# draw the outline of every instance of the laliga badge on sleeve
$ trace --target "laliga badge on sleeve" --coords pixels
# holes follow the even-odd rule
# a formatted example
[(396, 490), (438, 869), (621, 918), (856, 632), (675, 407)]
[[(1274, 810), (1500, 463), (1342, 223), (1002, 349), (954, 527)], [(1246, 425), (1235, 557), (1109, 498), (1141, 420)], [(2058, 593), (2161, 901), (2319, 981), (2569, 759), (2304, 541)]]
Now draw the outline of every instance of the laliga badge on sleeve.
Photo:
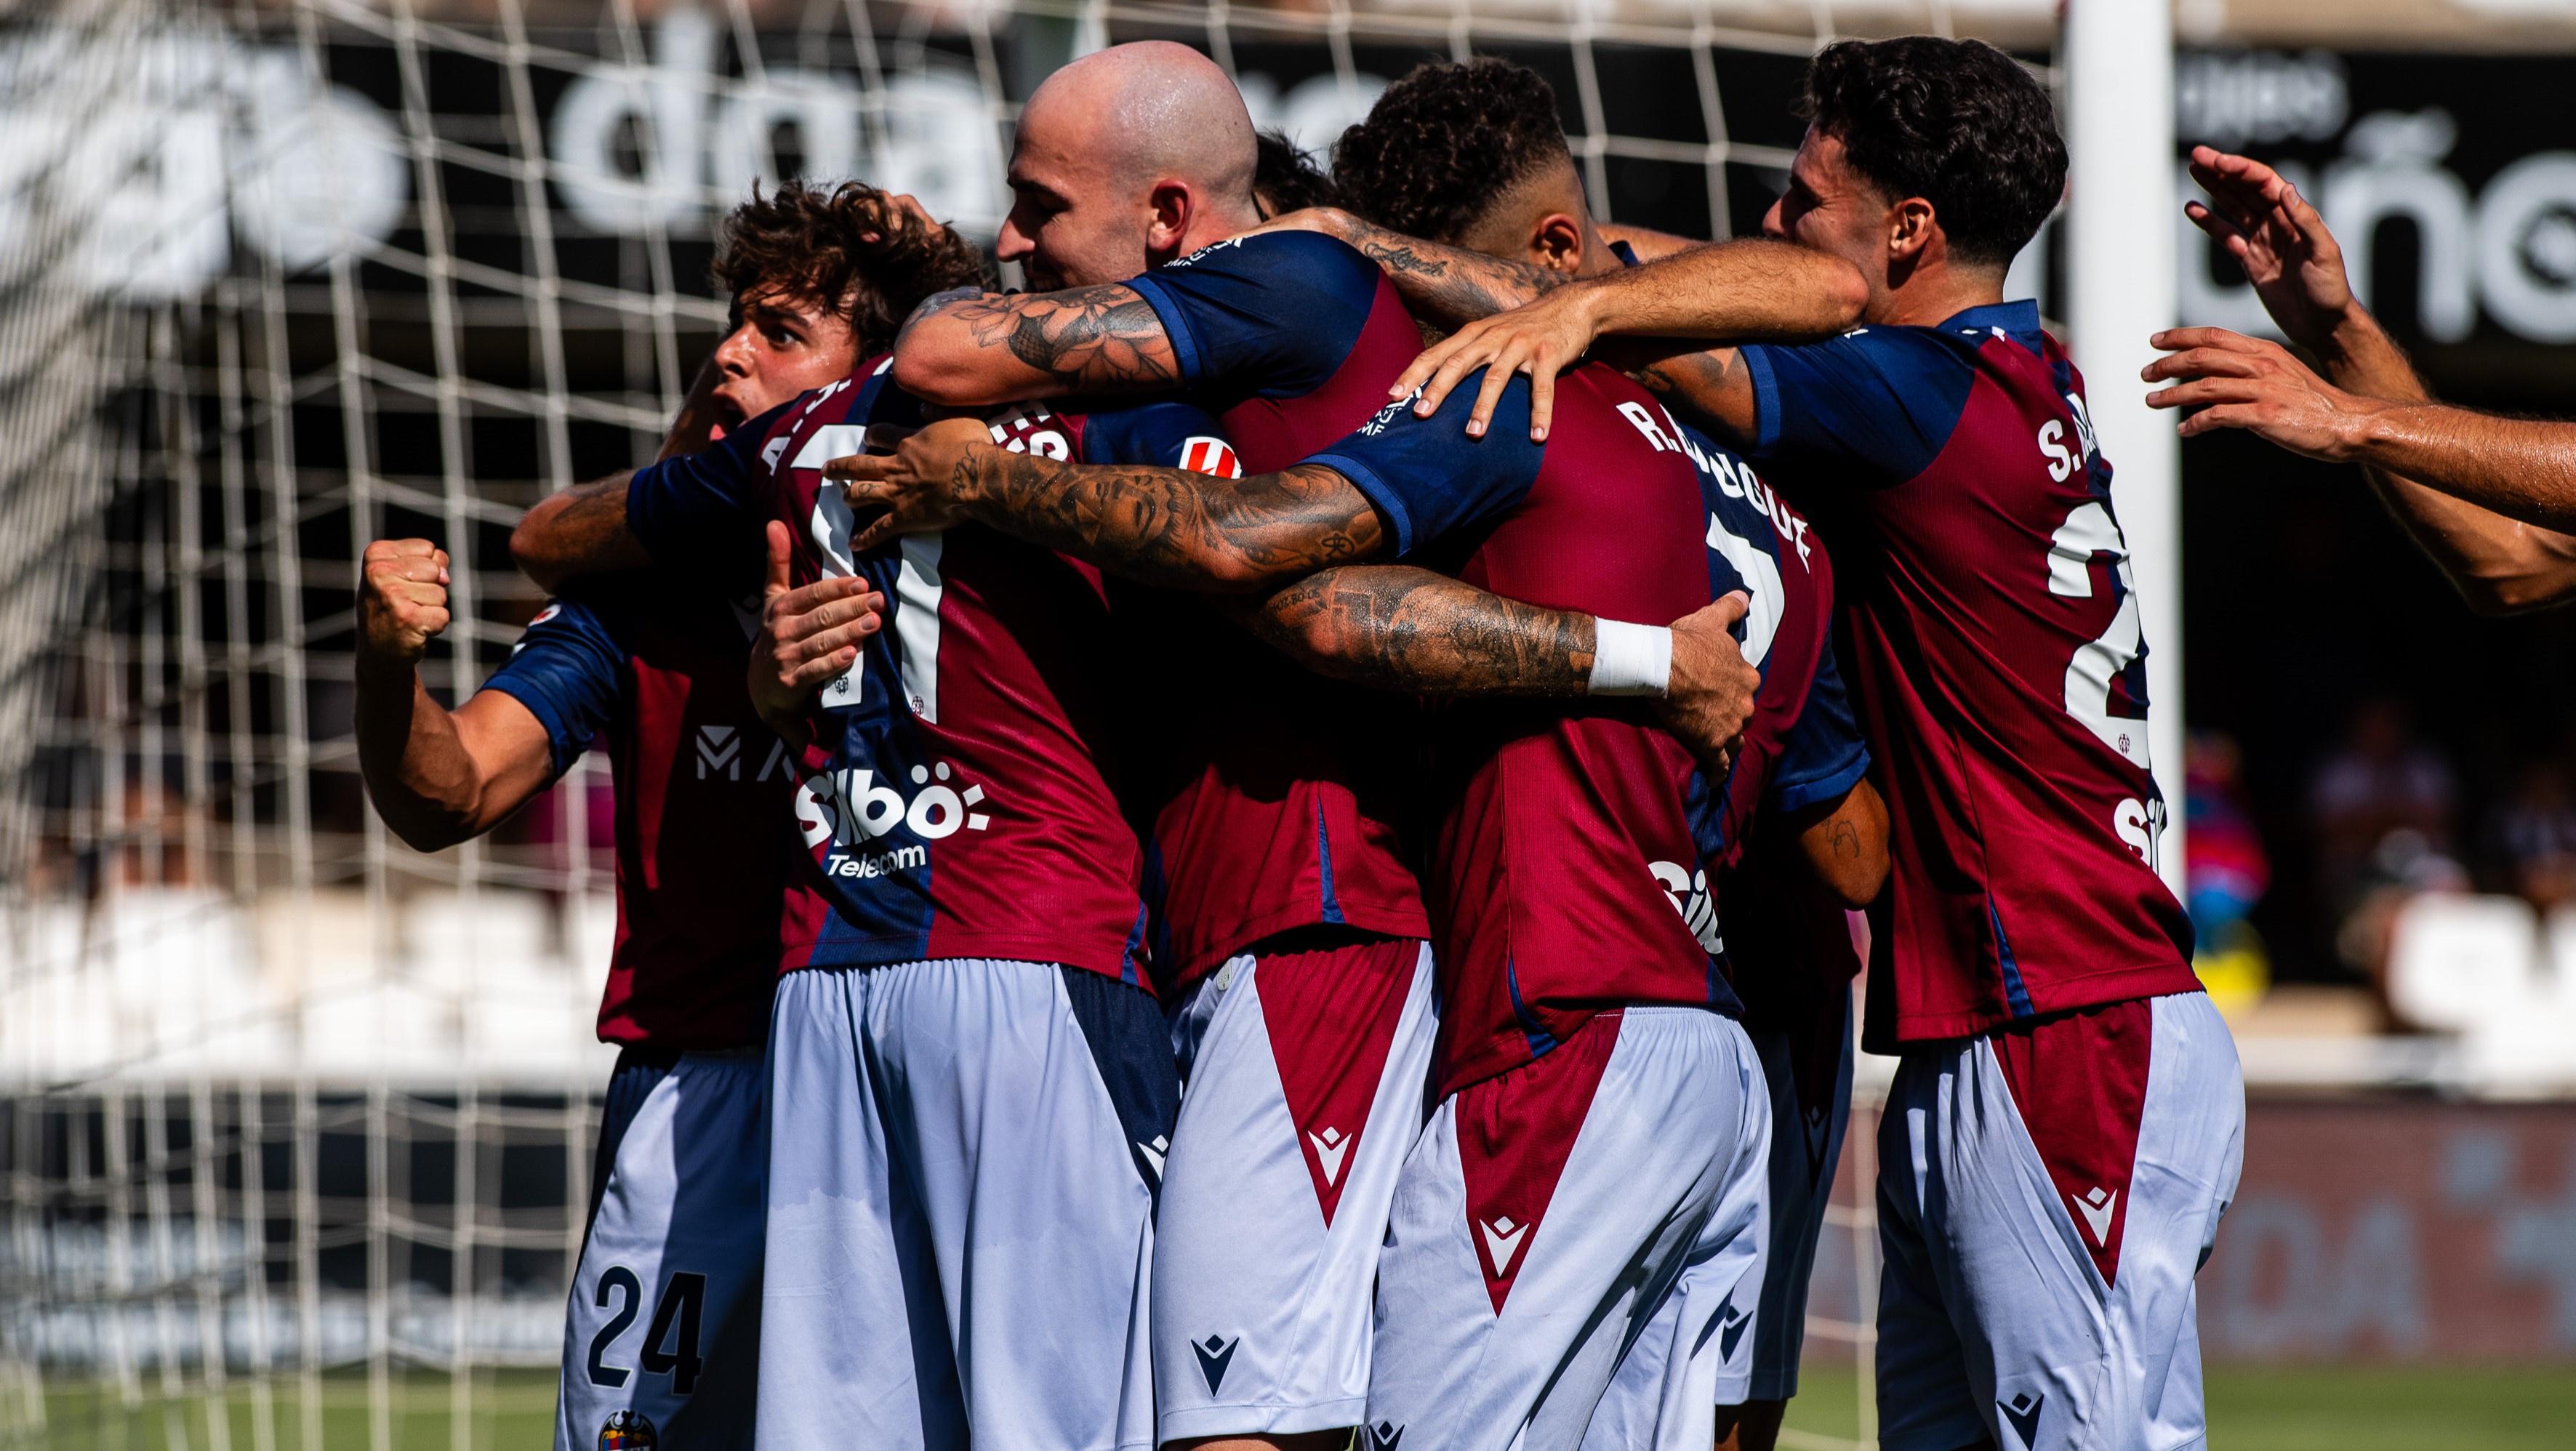
[(602, 1425), (598, 1440), (598, 1451), (657, 1451), (657, 1437), (653, 1423), (641, 1412), (630, 1409), (620, 1409), (610, 1413)]

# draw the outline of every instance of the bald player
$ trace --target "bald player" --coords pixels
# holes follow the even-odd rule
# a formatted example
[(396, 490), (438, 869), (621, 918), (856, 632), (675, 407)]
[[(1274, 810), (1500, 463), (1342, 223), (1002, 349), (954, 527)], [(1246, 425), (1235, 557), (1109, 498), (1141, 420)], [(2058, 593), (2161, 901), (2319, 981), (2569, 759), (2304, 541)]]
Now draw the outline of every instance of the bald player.
[[(1208, 612), (1167, 596), (1173, 627), (1157, 648), (1157, 670), (1190, 687), (1167, 711), (1181, 722), (1174, 779), (1153, 819), (1163, 957), (1188, 1084), (1157, 1230), (1155, 1350), (1161, 1436), (1206, 1445), (1336, 1444), (1361, 1411), (1370, 1373), (1369, 1298), (1398, 1173), (1419, 1121), (1432, 1034), (1427, 920), (1395, 831), (1409, 804), (1411, 757), (1390, 701), (1328, 688), (1210, 627)], [(1057, 73), (1026, 106), (1011, 172), (1016, 203), (998, 248), (1050, 294), (956, 298), (915, 317), (897, 351), (896, 380), (952, 404), (1179, 387), (1222, 419), (1247, 471), (1277, 470), (1365, 425), (1421, 336), (1377, 266), (1334, 238), (1244, 232), (1256, 224), (1253, 129), (1223, 72), (1187, 47), (1149, 43), (1103, 51)], [(1328, 570), (1271, 598), (1270, 624), (1301, 607), (1309, 622), (1359, 621), (1402, 653), (1441, 657), (1447, 675), (1416, 670), (1410, 688), (1445, 693), (1583, 694), (1594, 682), (1600, 622), (1577, 614), (1562, 628), (1490, 596), (1452, 613), (1440, 591), (1461, 587), (1420, 570)], [(1652, 693), (1687, 715), (1705, 667), (1690, 663), (1692, 634), (1646, 621)], [(1823, 332), (1848, 317), (1842, 296), (1791, 284), (1762, 294), (1759, 330)], [(1284, 539), (1304, 525), (1302, 501), (1271, 500)]]
[[(1176, 726), (1149, 849), (1160, 961), (1189, 1082), (1158, 1223), (1154, 1345), (1161, 1438), (1170, 1441), (1331, 1442), (1358, 1418), (1369, 1379), (1369, 1295), (1398, 1170), (1420, 1120), (1434, 1021), (1422, 895), (1396, 839), (1411, 787), (1403, 703), (1321, 684), (1264, 651), (1247, 651), (1210, 610), (1167, 592), (1153, 669), (1186, 686), (1162, 711)], [(1224, 421), (1247, 467), (1278, 467), (1354, 430), (1418, 345), (1419, 331), (1368, 259), (1325, 237), (1236, 238), (1259, 222), (1254, 132), (1230, 81), (1186, 47), (1147, 43), (1096, 53), (1052, 77), (1026, 107), (1010, 176), (1017, 201), (998, 248), (1050, 294), (961, 298), (916, 317), (897, 353), (897, 381), (945, 403), (1183, 387)], [(1385, 649), (1410, 689), (1584, 694), (1596, 661), (1594, 620), (1545, 616), (1417, 571), (1385, 569), (1316, 580), (1265, 605), (1287, 630), (1351, 628)], [(1742, 724), (1742, 679), (1710, 691), (1715, 676), (1745, 669), (1724, 631), (1665, 630), (1642, 622), (1660, 644), (1651, 687), (1722, 741)]]

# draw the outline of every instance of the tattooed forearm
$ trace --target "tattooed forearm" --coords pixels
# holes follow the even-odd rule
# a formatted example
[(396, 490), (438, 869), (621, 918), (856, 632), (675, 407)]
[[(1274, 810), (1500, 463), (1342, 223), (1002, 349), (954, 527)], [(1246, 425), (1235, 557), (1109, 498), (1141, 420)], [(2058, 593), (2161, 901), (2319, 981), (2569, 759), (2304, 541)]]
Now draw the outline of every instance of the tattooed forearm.
[(1354, 219), (1347, 224), (1347, 240), (1387, 271), (1408, 306), (1428, 319), (1451, 328), (1522, 305), (1568, 280), (1567, 274), (1420, 240)]
[(958, 463), (951, 491), (965, 514), (993, 527), (1143, 582), (1204, 591), (1250, 591), (1332, 565), (1366, 558), (1382, 548), (1383, 534), (1376, 510), (1350, 482), (1329, 468), (1303, 464), (1275, 473), (1229, 481), (1167, 467), (1076, 465), (993, 449), (976, 449)]
[(1014, 357), (1080, 391), (1166, 388), (1178, 381), (1175, 359), (1158, 315), (1140, 295), (1123, 285), (1107, 285), (1025, 296), (988, 296), (957, 303), (954, 310), (980, 346), (1006, 345)]
[(626, 504), (631, 473), (622, 473), (552, 495), (531, 508), (514, 531), (511, 542), (514, 560), (531, 579), (552, 593), (574, 577), (640, 568), (654, 563), (628, 527)]
[(1322, 675), (1389, 690), (1456, 696), (1571, 696), (1584, 694), (1591, 668), (1594, 637), (1592, 616), (1529, 606), (1413, 566), (1359, 565), (1321, 570), (1260, 599), (1236, 601), (1228, 611), (1251, 632)]

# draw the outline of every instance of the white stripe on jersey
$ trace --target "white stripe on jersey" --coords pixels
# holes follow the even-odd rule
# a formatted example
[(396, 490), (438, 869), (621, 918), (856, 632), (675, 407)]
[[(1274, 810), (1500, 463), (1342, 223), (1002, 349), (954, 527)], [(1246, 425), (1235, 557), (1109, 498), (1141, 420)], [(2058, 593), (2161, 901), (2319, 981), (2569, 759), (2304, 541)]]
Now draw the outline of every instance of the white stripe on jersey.
[(930, 724), (938, 724), (939, 692), (938, 655), (940, 639), (940, 610), (945, 587), (940, 565), (944, 551), (944, 531), (902, 536), (900, 543), (901, 563), (895, 588), (896, 602), (894, 621), (901, 646), (903, 686), (914, 714)]

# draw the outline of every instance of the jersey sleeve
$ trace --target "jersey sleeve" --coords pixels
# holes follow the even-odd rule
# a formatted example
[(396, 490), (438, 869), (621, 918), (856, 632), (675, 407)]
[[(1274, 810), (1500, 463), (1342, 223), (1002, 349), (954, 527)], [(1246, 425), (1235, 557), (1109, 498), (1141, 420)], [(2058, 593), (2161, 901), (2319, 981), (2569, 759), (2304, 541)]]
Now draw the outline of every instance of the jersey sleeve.
[(1829, 639), (1819, 656), (1807, 698), (1783, 745), (1766, 792), (1766, 805), (1781, 812), (1794, 812), (1838, 799), (1863, 777), (1870, 763)]
[(1921, 473), (1944, 449), (1960, 417), (1976, 374), (1970, 356), (1928, 328), (1861, 328), (1829, 340), (1800, 346), (1748, 345), (1741, 349), (1757, 398), (1757, 435), (1750, 453), (1765, 461), (1816, 467), (1826, 475), (1878, 488), (1903, 483)]
[(1241, 466), (1217, 419), (1200, 407), (1176, 401), (1160, 400), (1129, 407), (1088, 414), (1082, 437), (1083, 462), (1098, 464), (1136, 464), (1169, 467), (1232, 478), (1241, 476)]
[(1546, 447), (1529, 440), (1530, 398), (1527, 377), (1515, 376), (1505, 388), (1483, 437), (1471, 437), (1464, 431), (1478, 394), (1477, 378), (1462, 380), (1429, 419), (1415, 416), (1412, 397), (1389, 404), (1357, 431), (1305, 462), (1329, 467), (1351, 481), (1375, 505), (1394, 533), (1394, 555), (1401, 557), (1444, 536), (1507, 511), (1525, 498), (1537, 480)]
[(560, 777), (582, 754), (615, 713), (624, 695), (625, 655), (596, 611), (580, 602), (553, 600), (533, 619), (513, 649), (511, 657), (481, 688), (511, 696), (525, 706), (546, 729), (551, 745), (553, 776)]
[(762, 446), (801, 397), (746, 422), (704, 451), (665, 459), (635, 471), (627, 490), (627, 525), (655, 562), (729, 590), (739, 586), (746, 557), (756, 562), (763, 518), (757, 507), (757, 489), (769, 470)]
[(1221, 242), (1128, 282), (1161, 319), (1187, 387), (1223, 389), (1233, 384), (1256, 396), (1298, 397), (1315, 390), (1335, 375), (1356, 345), (1374, 307), (1381, 274), (1376, 264), (1344, 242), (1315, 232), (1280, 232)]

